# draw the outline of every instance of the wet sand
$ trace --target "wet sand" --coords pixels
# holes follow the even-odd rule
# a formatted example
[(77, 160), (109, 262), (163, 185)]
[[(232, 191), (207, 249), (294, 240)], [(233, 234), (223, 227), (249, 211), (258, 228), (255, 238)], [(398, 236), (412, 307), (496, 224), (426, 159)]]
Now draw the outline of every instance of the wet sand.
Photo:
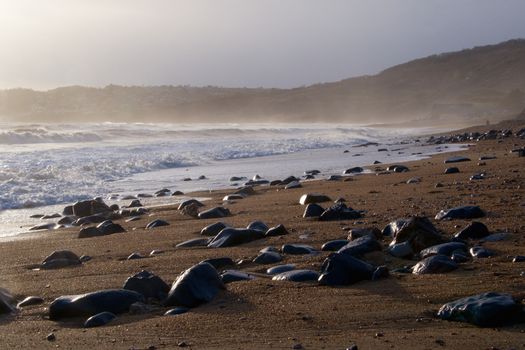
[[(474, 142), (470, 149), (456, 153), (470, 157), (472, 161), (449, 165), (459, 167), (461, 173), (444, 175), (444, 160), (454, 154), (438, 154), (429, 159), (406, 163), (411, 172), (385, 175), (359, 175), (348, 181), (311, 181), (303, 183), (303, 188), (286, 190), (281, 188), (261, 186), (256, 188), (257, 194), (227, 205), (234, 215), (222, 220), (236, 227), (243, 227), (255, 220), (261, 220), (269, 226), (284, 224), (290, 233), (284, 236), (267, 238), (231, 248), (174, 248), (177, 243), (200, 236), (201, 229), (217, 219), (200, 220), (183, 215), (173, 207), (156, 208), (138, 222), (117, 221), (129, 232), (100, 237), (77, 239), (78, 228), (57, 230), (27, 239), (0, 243), (0, 286), (7, 289), (19, 300), (31, 294), (45, 298), (45, 304), (24, 308), (15, 315), (0, 317), (0, 343), (2, 348), (125, 349), (169, 349), (188, 344), (193, 349), (299, 348), (310, 349), (344, 349), (355, 343), (361, 349), (480, 349), (494, 347), (500, 349), (525, 348), (525, 323), (497, 328), (479, 328), (473, 325), (439, 320), (433, 316), (443, 303), (462, 297), (489, 291), (505, 292), (523, 298), (525, 289), (525, 263), (512, 263), (512, 255), (525, 255), (525, 193), (524, 160), (509, 150), (525, 146), (525, 140), (512, 138)], [(251, 259), (265, 246), (279, 247), (285, 243), (305, 243), (319, 249), (326, 241), (346, 238), (349, 233), (342, 228), (376, 226), (381, 229), (392, 220), (415, 215), (427, 216), (449, 238), (471, 220), (435, 221), (434, 217), (439, 210), (469, 204), (480, 206), (488, 215), (480, 220), (493, 232), (499, 231), (513, 233), (509, 240), (483, 244), (497, 253), (496, 257), (473, 260), (446, 274), (420, 275), (392, 273), (388, 279), (361, 282), (347, 287), (329, 287), (306, 283), (281, 282), (262, 277), (249, 281), (231, 283), (211, 302), (178, 316), (161, 316), (169, 308), (160, 308), (146, 315), (121, 315), (105, 327), (82, 329), (83, 318), (57, 322), (46, 319), (46, 308), (57, 296), (84, 293), (107, 288), (120, 288), (128, 277), (144, 269), (157, 274), (170, 284), (180, 272), (207, 258), (230, 257), (235, 260)], [(298, 203), (301, 194), (320, 191), (334, 199), (343, 197), (352, 208), (366, 211), (363, 220), (321, 222), (302, 218), (304, 207)], [(94, 258), (79, 267), (34, 271), (30, 267), (41, 262), (50, 252), (66, 248), (80, 255), (89, 255)], [(295, 263), (297, 267), (318, 270), (328, 253), (312, 256), (284, 255), (283, 263)], [(416, 263), (377, 252), (367, 256), (368, 261), (394, 268)], [(205, 208), (221, 205), (223, 196), (233, 191), (194, 193), (195, 197), (211, 197)], [(132, 251), (147, 255), (155, 249), (164, 251), (159, 255), (137, 260), (124, 260)], [(171, 222), (169, 226), (144, 231), (146, 223), (158, 218)], [(245, 271), (264, 273), (268, 266), (249, 263), (239, 268)], [(469, 181), (469, 176), (482, 171), (488, 173), (484, 180)], [(478, 157), (486, 155), (497, 156), (480, 167)], [(420, 176), (421, 183), (407, 184), (407, 179)], [(51, 342), (45, 338), (52, 331), (57, 339)], [(517, 129), (524, 126), (514, 122), (511, 127)], [(386, 236), (382, 245), (387, 246), (390, 240)], [(438, 181), (445, 186), (436, 189)], [(483, 132), (491, 127), (479, 127)]]

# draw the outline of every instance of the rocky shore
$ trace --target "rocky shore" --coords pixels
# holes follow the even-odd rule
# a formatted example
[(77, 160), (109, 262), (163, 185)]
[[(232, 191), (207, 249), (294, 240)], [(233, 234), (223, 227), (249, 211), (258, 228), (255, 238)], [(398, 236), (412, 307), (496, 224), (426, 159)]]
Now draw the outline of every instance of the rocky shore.
[[(466, 142), (472, 146), (456, 154), (438, 154), (429, 159), (401, 164), (376, 164), (365, 169), (341, 167), (341, 176), (311, 181), (317, 175), (314, 164), (287, 178), (271, 182), (256, 176), (239, 189), (190, 194), (194, 197), (212, 197), (209, 201), (190, 200), (175, 206), (144, 208), (138, 198), (131, 198), (121, 207), (109, 206), (101, 199), (80, 202), (65, 208), (55, 223), (64, 227), (24, 240), (0, 242), (0, 332), (5, 348), (76, 348), (168, 349), (182, 347), (198, 349), (226, 348), (333, 349), (401, 349), (474, 348), (515, 349), (525, 347), (525, 230), (524, 123), (510, 122), (501, 125), (477, 127), (452, 134), (420, 139), (433, 143)], [(170, 195), (169, 189), (160, 189), (155, 195)]]

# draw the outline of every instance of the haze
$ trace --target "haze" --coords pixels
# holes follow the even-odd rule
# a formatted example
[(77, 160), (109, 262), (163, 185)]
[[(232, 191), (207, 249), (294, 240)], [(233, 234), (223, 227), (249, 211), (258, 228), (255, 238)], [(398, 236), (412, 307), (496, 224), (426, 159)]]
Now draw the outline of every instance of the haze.
[(132, 85), (177, 85), (243, 87), (291, 87), (338, 80), (349, 77), (376, 73), (392, 65), (435, 53), (494, 43), (525, 36), (523, 21), (525, 2), (518, 0), (494, 1), (479, 0), (327, 1), (295, 0), (197, 0), (187, 1), (165, 0), (148, 1), (132, 0), (88, 0), (6, 1), (0, 1), (0, 88), (22, 87), (44, 89), (70, 85), (104, 86), (109, 84)]

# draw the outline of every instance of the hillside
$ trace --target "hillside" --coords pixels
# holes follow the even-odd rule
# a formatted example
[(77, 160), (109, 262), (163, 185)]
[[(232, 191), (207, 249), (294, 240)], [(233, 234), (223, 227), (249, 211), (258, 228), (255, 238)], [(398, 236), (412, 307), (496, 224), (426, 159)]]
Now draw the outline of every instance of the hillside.
[(377, 75), (357, 77), (335, 82), (290, 89), (263, 89), (173, 86), (141, 87), (127, 87), (111, 85), (104, 88), (93, 88), (76, 86), (59, 88), (47, 91), (35, 91), (27, 89), (13, 89), (0, 91), (0, 115), (4, 120), (51, 121), (97, 120), (128, 121), (205, 121), (209, 122), (238, 121), (258, 122), (275, 120), (284, 121), (391, 122), (421, 119), (437, 122), (460, 119), (476, 122), (487, 120), (495, 121), (517, 114), (525, 108), (525, 40), (520, 39), (456, 52), (440, 54), (414, 60), (385, 70)]

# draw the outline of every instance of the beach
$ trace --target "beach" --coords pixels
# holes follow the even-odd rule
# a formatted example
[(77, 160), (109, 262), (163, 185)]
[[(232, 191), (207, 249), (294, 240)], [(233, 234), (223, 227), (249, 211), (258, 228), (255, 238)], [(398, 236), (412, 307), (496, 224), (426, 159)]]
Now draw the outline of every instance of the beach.
[[(0, 286), (11, 292), (17, 301), (32, 295), (43, 297), (45, 303), (26, 307), (0, 319), (1, 348), (43, 348), (83, 349), (96, 348), (143, 349), (168, 349), (182, 347), (197, 349), (271, 349), (345, 349), (355, 344), (360, 349), (464, 349), (473, 348), (516, 349), (525, 347), (525, 324), (520, 323), (494, 328), (482, 328), (466, 323), (442, 320), (434, 316), (443, 304), (456, 299), (489, 291), (507, 293), (521, 300), (525, 295), (525, 262), (511, 262), (514, 256), (525, 255), (525, 183), (523, 175), (523, 158), (510, 151), (525, 146), (525, 139), (513, 136), (499, 139), (463, 142), (470, 147), (449, 153), (437, 153), (427, 158), (404, 162), (409, 172), (384, 172), (389, 164), (384, 162), (366, 167), (368, 172), (334, 181), (322, 179), (301, 182), (301, 188), (286, 189), (282, 186), (254, 186), (255, 194), (224, 204), (233, 215), (220, 219), (198, 219), (181, 213), (175, 205), (154, 207), (137, 221), (116, 220), (127, 232), (89, 238), (77, 238), (79, 227), (70, 227), (32, 235), (28, 238), (0, 242)], [(434, 220), (435, 215), (441, 210), (465, 205), (478, 205), (487, 215), (476, 220), (485, 224), (492, 233), (508, 233), (503, 240), (481, 244), (495, 253), (491, 258), (471, 258), (452, 272), (420, 275), (393, 271), (398, 268), (415, 264), (417, 260), (396, 258), (385, 251), (391, 240), (388, 236), (381, 237), (382, 250), (366, 254), (365, 260), (377, 266), (386, 265), (390, 271), (388, 278), (361, 281), (347, 286), (323, 286), (310, 282), (273, 281), (265, 272), (269, 266), (250, 262), (262, 248), (297, 243), (310, 245), (319, 253), (303, 255), (283, 254), (282, 264), (295, 264), (296, 268), (319, 271), (329, 252), (320, 251), (323, 244), (331, 240), (347, 238), (349, 228), (376, 227), (381, 230), (391, 221), (414, 216), (428, 217), (445, 238), (449, 238), (473, 220)], [(163, 316), (169, 307), (153, 305), (149, 311), (142, 314), (123, 313), (104, 327), (82, 328), (85, 318), (73, 318), (57, 321), (47, 319), (49, 304), (57, 297), (122, 287), (127, 278), (144, 269), (156, 274), (170, 285), (181, 272), (207, 258), (229, 257), (240, 265), (227, 267), (254, 274), (255, 279), (230, 283), (210, 301), (177, 316)], [(177, 248), (178, 243), (200, 237), (201, 228), (221, 220), (233, 227), (245, 227), (257, 219), (270, 227), (283, 224), (289, 233), (285, 235), (265, 238), (228, 248)], [(344, 197), (346, 205), (363, 212), (362, 218), (330, 221), (303, 218), (304, 206), (299, 204), (299, 198), (305, 193), (322, 193), (334, 200)], [(64, 249), (92, 258), (78, 266), (47, 270), (34, 270), (50, 252)], [(185, 193), (187, 197), (206, 198), (204, 210), (223, 205), (223, 196), (233, 193), (232, 189), (209, 189), (205, 191)], [(473, 128), (468, 132), (510, 128), (515, 131), (525, 127), (523, 121)], [(145, 230), (146, 224), (156, 219), (166, 220), (170, 225)], [(444, 164), (445, 160), (456, 155), (467, 157), (471, 160), (453, 164)], [(443, 174), (448, 166), (458, 166), (459, 173)], [(125, 259), (135, 251), (145, 258), (130, 260)], [(480, 180), (470, 180), (471, 175), (485, 173)], [(341, 161), (340, 173), (348, 167), (348, 161)], [(297, 175), (311, 168), (296, 169)], [(45, 339), (52, 332), (54, 340)], [(152, 250), (162, 251), (150, 256)], [(478, 160), (488, 155), (492, 159)]]

